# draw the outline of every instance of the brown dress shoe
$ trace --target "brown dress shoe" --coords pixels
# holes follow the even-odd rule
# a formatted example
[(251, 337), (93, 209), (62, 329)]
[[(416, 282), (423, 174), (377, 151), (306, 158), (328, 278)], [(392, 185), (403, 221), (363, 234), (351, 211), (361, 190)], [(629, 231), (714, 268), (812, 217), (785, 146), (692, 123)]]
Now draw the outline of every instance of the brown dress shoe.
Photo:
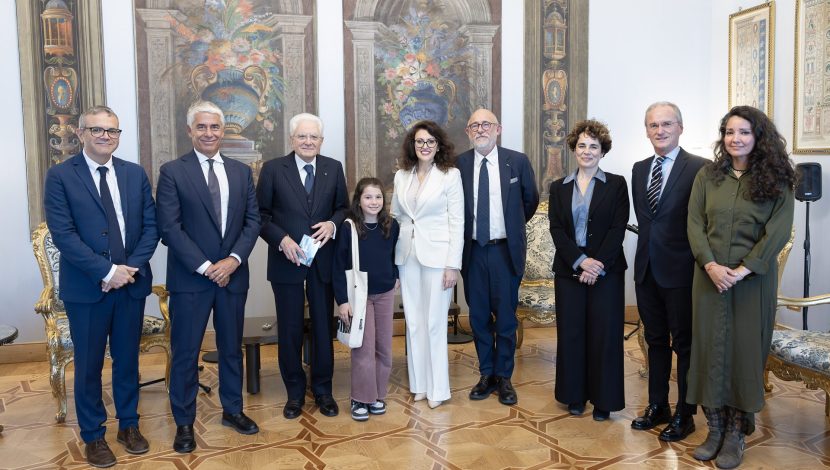
[(116, 459), (104, 438), (100, 438), (86, 444), (86, 456), (88, 464), (94, 467), (101, 468), (111, 467), (116, 464)]
[(149, 451), (149, 445), (147, 440), (143, 437), (138, 428), (134, 426), (118, 431), (117, 438), (117, 442), (118, 442), (125, 446), (126, 451), (131, 454), (143, 454)]

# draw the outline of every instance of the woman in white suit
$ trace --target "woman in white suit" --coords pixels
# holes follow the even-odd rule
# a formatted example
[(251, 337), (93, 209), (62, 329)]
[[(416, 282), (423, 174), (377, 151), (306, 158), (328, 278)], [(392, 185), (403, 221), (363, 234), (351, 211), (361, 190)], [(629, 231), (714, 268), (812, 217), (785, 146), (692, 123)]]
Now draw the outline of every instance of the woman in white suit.
[(421, 121), (413, 125), (404, 140), (402, 154), (398, 162), (399, 169), (395, 176), (392, 203), (392, 213), (400, 225), (400, 235), (396, 247), (395, 262), (398, 266), (407, 329), (408, 369), (410, 389), (416, 401), (427, 399), (430, 407), (434, 408), (450, 398), (447, 341), (447, 316), (453, 288), (456, 284), (461, 266), (463, 244), (464, 210), (463, 192), (460, 173), (453, 165), (453, 147), (446, 133), (433, 121)]

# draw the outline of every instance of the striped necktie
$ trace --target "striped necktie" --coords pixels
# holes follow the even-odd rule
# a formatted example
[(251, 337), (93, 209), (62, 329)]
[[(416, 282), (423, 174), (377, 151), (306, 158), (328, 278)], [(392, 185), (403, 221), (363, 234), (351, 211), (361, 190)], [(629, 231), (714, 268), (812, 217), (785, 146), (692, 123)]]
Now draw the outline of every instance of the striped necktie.
[(651, 209), (652, 213), (656, 213), (656, 211), (661, 191), (662, 183), (662, 164), (666, 157), (664, 156), (659, 156), (655, 161), (651, 174), (651, 177), (647, 192), (647, 197), (648, 203)]

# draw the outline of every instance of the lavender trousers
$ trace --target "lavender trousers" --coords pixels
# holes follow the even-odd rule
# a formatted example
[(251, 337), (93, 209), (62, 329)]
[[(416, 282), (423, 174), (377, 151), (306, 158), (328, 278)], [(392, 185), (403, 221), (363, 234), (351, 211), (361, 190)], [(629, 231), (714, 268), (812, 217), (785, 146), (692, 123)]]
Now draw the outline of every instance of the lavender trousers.
[(351, 398), (356, 401), (370, 404), (386, 398), (389, 378), (391, 372), (392, 358), (393, 308), (395, 294), (393, 289), (386, 292), (368, 296), (362, 347), (351, 349)]

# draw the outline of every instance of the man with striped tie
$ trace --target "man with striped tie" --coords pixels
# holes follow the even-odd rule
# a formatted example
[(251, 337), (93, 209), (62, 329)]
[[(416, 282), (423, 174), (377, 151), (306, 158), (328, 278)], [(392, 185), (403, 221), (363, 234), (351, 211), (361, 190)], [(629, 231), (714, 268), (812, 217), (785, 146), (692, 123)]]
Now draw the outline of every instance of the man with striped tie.
[[(643, 324), (648, 350), (649, 382), (649, 403), (642, 416), (632, 420), (632, 429), (646, 430), (668, 423), (658, 437), (664, 441), (679, 441), (695, 430), (693, 417), (697, 407), (685, 403), (692, 337), (692, 317), (691, 294), (694, 263), (687, 236), (687, 207), (693, 181), (698, 171), (707, 163), (706, 159), (688, 153), (678, 145), (683, 129), (681, 112), (675, 104), (668, 102), (657, 102), (646, 108), (645, 123), (647, 135), (654, 148), (654, 155), (634, 164), (632, 175), (632, 191), (634, 207), (639, 227), (639, 233), (635, 261), (635, 286), (639, 314)], [(672, 350), (677, 354), (678, 401), (673, 416), (668, 400), (669, 382), (672, 365)]]

